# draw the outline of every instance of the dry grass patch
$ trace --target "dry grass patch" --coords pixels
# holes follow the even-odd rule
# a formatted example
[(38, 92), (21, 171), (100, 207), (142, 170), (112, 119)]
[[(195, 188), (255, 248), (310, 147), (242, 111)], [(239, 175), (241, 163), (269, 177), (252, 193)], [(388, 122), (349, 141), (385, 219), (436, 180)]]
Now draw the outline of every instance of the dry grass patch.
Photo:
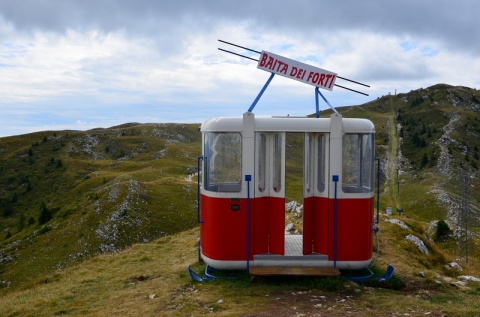
[(436, 271), (427, 271), (427, 277), (416, 276), (415, 272), (423, 266), (418, 261), (419, 255), (397, 246), (398, 232), (394, 224), (382, 224), (381, 246), (382, 250), (378, 266), (384, 268), (385, 263), (393, 263), (397, 269), (396, 275), (405, 281), (406, 285), (403, 289), (395, 290), (384, 284), (347, 282), (337, 278), (257, 278), (251, 281), (246, 273), (237, 273), (235, 279), (219, 279), (204, 283), (193, 282), (185, 269), (192, 263), (198, 272), (203, 266), (197, 262), (197, 244), (198, 230), (194, 229), (172, 236), (165, 237), (148, 244), (139, 244), (118, 253), (99, 256), (67, 269), (55, 272), (22, 290), (12, 290), (0, 298), (0, 316), (53, 316), (57, 315), (80, 316), (183, 316), (200, 315), (231, 316), (343, 316), (351, 314), (362, 316), (401, 316), (409, 315), (450, 316), (472, 316), (480, 310), (480, 305), (477, 301), (480, 291), (474, 287), (461, 291), (447, 283), (438, 284), (434, 282)]

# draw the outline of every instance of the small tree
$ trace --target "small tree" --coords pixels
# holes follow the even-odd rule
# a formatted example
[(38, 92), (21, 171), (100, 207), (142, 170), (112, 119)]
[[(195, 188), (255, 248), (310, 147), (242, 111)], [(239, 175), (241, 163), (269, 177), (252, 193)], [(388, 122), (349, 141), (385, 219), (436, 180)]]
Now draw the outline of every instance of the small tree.
[(30, 216), (28, 219), (28, 224), (29, 226), (34, 224), (35, 222), (35, 220), (33, 216)]
[(421, 163), (422, 164), (420, 164), (422, 168), (427, 165), (429, 161), (428, 158), (427, 154), (425, 152), (422, 158)]
[(448, 225), (444, 220), (440, 220), (437, 224), (434, 240), (438, 242), (439, 241), (443, 241), (447, 240), (451, 232), (451, 230)]
[(40, 214), (38, 219), (38, 223), (41, 225), (46, 223), (52, 219), (52, 215), (50, 210), (49, 210), (44, 202), (42, 202), (40, 209)]
[(7, 200), (3, 201), (0, 201), (1, 204), (2, 202), (3, 212), (3, 217), (11, 217), (13, 214), (13, 207), (11, 202)]
[(427, 131), (425, 124), (426, 123), (422, 123), (422, 126), (419, 134), (422, 135), (426, 133)]
[(419, 146), (422, 147), (426, 147), (426, 140), (425, 142), (424, 138), (419, 138)]
[(18, 225), (17, 223), (18, 230), (19, 232), (23, 230), (24, 228), (25, 221), (25, 217), (23, 211), (20, 211), (18, 221)]

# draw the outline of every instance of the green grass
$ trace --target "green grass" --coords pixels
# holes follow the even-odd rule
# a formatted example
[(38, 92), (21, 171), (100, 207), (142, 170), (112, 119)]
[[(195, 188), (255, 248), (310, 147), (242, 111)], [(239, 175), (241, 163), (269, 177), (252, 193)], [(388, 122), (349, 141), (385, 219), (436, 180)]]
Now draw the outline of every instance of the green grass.
[[(6, 233), (0, 232), (0, 246), (3, 253), (15, 259), (15, 266), (0, 262), (0, 271), (4, 280), (11, 281), (12, 285), (20, 285), (58, 267), (62, 267), (95, 255), (104, 250), (120, 250), (134, 243), (143, 242), (191, 228), (195, 226), (196, 186), (184, 180), (189, 166), (196, 165), (196, 157), (200, 153), (198, 125), (130, 125), (122, 128), (100, 129), (84, 132), (65, 131), (36, 133), (28, 135), (0, 139), (0, 185), (3, 189), (0, 195), (0, 226)], [(54, 218), (43, 226), (38, 225), (37, 220), (43, 202), (51, 212)], [(2, 217), (7, 202), (11, 209), (11, 215)], [(114, 241), (103, 239), (99, 233), (116, 236)], [(10, 239), (4, 239), (9, 231)], [(21, 217), (23, 225), (19, 225)]]
[[(397, 120), (406, 128), (400, 150), (413, 168), (406, 168), (400, 178), (400, 190), (397, 194), (395, 168), (381, 178), (381, 207), (402, 207), (406, 214), (398, 219), (406, 222), (411, 232), (427, 243), (431, 256), (421, 254), (415, 246), (403, 239), (407, 232), (394, 224), (380, 222), (380, 259), (374, 270), (378, 276), (389, 262), (396, 266), (394, 285), (381, 287), (345, 282), (334, 279), (304, 279), (284, 278), (251, 280), (244, 274), (233, 280), (220, 280), (205, 284), (192, 283), (186, 271), (186, 264), (196, 263), (196, 242), (198, 231), (188, 229), (196, 227), (196, 183), (184, 179), (196, 166), (196, 158), (201, 153), (198, 125), (144, 125), (132, 124), (83, 132), (71, 131), (43, 132), (0, 139), (0, 256), (6, 260), (0, 263), (0, 315), (44, 316), (59, 315), (197, 315), (214, 313), (218, 315), (237, 315), (257, 312), (267, 314), (287, 315), (319, 313), (312, 303), (322, 304), (323, 309), (339, 310), (337, 315), (344, 316), (352, 307), (368, 316), (384, 315), (393, 313), (414, 315), (440, 311), (449, 316), (473, 316), (479, 309), (477, 302), (480, 288), (471, 282), (466, 290), (458, 290), (445, 281), (437, 284), (437, 275), (455, 277), (456, 273), (445, 269), (445, 264), (455, 260), (456, 244), (452, 238), (440, 243), (430, 243), (426, 237), (430, 220), (447, 219), (450, 206), (440, 200), (433, 190), (443, 190), (459, 203), (462, 194), (459, 174), (468, 172), (470, 188), (480, 187), (480, 178), (473, 163), (480, 164), (474, 155), (480, 125), (478, 113), (458, 104), (452, 108), (452, 101), (480, 100), (479, 92), (464, 88), (440, 85), (396, 96), (385, 96), (360, 107), (347, 107), (339, 109), (345, 117), (366, 117), (376, 125), (376, 155), (382, 158), (396, 148), (393, 122)], [(435, 161), (421, 167), (417, 163), (424, 153), (437, 155), (439, 150), (433, 142), (443, 134), (442, 129), (454, 111), (460, 114), (452, 136), (458, 143), (451, 147), (452, 168), (457, 177), (446, 177), (438, 173)], [(302, 202), (303, 156), (303, 135), (291, 134), (287, 139), (289, 154), (287, 162), (287, 200)], [(423, 124), (433, 132), (424, 149), (410, 142), (412, 134), (420, 131)], [(468, 264), (461, 262), (465, 275), (478, 275), (478, 250), (474, 249)], [(52, 213), (53, 219), (41, 226), (36, 222), (43, 202)], [(101, 238), (98, 230), (117, 234), (114, 242)], [(470, 192), (471, 206), (478, 206), (480, 197)], [(101, 249), (112, 246), (114, 254), (102, 254)], [(472, 230), (478, 233), (480, 226), (476, 223)], [(375, 307), (371, 303), (371, 297), (378, 299)], [(420, 271), (425, 271), (425, 279), (418, 276)], [(322, 116), (329, 116), (330, 111), (323, 111)], [(467, 161), (463, 150), (469, 149)], [(395, 118), (397, 108), (402, 116)], [(11, 214), (3, 216), (6, 209)]]
[[(164, 237), (146, 244), (138, 244), (118, 253), (98, 256), (75, 265), (48, 273), (23, 287), (3, 293), (0, 299), (0, 316), (27, 316), (78, 315), (109, 316), (116, 314), (134, 316), (157, 315), (168, 316), (200, 315), (213, 313), (223, 316), (260, 313), (282, 315), (324, 313), (334, 310), (339, 316), (353, 309), (367, 316), (377, 316), (395, 312), (402, 314), (415, 312), (422, 315), (428, 312), (444, 312), (451, 316), (471, 316), (479, 310), (478, 290), (461, 291), (446, 284), (441, 285), (416, 277), (416, 273), (399, 262), (393, 279), (387, 283), (353, 283), (337, 278), (256, 278), (252, 280), (243, 272), (232, 273), (236, 278), (225, 278), (203, 283), (192, 282), (186, 269), (189, 264), (199, 273), (205, 266), (197, 261), (196, 239), (199, 230), (193, 229), (172, 236)], [(395, 256), (408, 257), (404, 261), (417, 262), (413, 254), (419, 255), (415, 250), (395, 249), (392, 254), (388, 252), (381, 256), (382, 262), (373, 268), (376, 277), (384, 272), (384, 262), (393, 260)], [(399, 236), (394, 229), (384, 233), (389, 239)], [(429, 275), (434, 276), (433, 270)]]

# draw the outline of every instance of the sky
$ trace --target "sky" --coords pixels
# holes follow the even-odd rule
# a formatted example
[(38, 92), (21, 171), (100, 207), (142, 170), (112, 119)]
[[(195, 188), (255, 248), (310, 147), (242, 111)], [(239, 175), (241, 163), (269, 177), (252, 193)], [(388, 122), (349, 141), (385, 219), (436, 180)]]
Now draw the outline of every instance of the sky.
[[(85, 130), (100, 127), (105, 128), (129, 122), (148, 123), (200, 123), (210, 117), (223, 116), (240, 116), (248, 110), (271, 74), (257, 68), (257, 62), (218, 50), (222, 48), (257, 59), (259, 54), (221, 43), (219, 39), (259, 51), (263, 50), (333, 72), (339, 76), (370, 85), (369, 89), (337, 78), (336, 84), (364, 92), (367, 96), (336, 87), (332, 91), (320, 90), (333, 107), (364, 104), (384, 95), (407, 92), (441, 83), (480, 89), (480, 0), (365, 0), (325, 1), (321, 0), (274, 1), (188, 0), (0, 0), (0, 137), (24, 134), (38, 131)], [(315, 92), (313, 86), (276, 75), (252, 112), (258, 115), (281, 115), (304, 116), (315, 112)], [(329, 109), (328, 105), (320, 99), (320, 110)]]

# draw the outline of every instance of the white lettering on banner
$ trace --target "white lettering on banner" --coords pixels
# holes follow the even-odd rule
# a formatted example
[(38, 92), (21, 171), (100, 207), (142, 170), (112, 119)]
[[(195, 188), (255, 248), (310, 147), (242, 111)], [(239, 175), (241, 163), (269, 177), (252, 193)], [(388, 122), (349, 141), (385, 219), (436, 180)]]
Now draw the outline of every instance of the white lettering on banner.
[(262, 51), (257, 67), (257, 68), (289, 78), (324, 89), (332, 90), (337, 76), (337, 74), (326, 70), (303, 63), (280, 56), (266, 51)]

